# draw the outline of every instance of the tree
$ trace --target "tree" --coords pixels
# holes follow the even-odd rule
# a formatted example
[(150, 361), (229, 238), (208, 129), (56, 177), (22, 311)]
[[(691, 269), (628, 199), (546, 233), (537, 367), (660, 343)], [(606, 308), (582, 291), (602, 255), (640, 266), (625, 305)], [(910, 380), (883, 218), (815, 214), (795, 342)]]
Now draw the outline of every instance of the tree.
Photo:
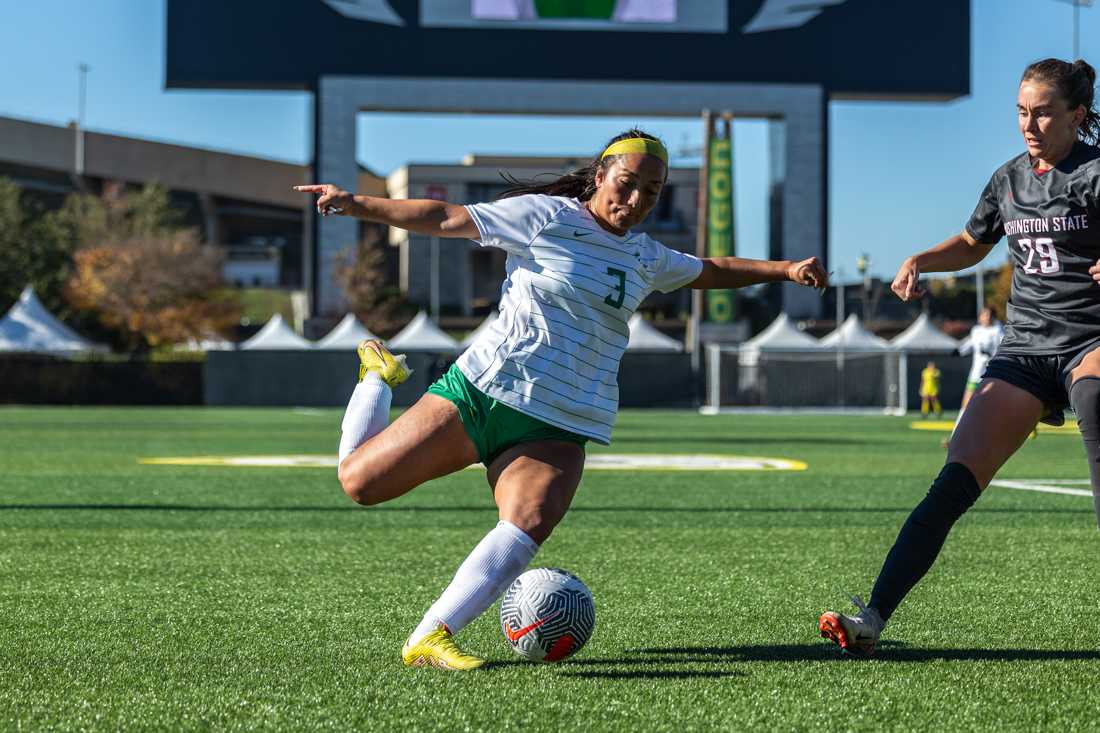
[(397, 325), (397, 313), (402, 300), (394, 287), (387, 285), (387, 278), (383, 264), (385, 259), (384, 248), (385, 226), (369, 224), (364, 227), (364, 234), (355, 249), (353, 257), (347, 250), (341, 253), (336, 272), (337, 284), (343, 289), (351, 309), (367, 328), (377, 333), (390, 330)]
[(109, 239), (93, 246), (82, 247), (74, 254), (74, 272), (65, 291), (69, 301), (78, 308), (94, 311), (103, 325), (120, 333), (126, 347), (132, 350), (203, 338), (226, 332), (239, 321), (240, 304), (224, 287), (221, 271), (222, 254), (214, 247), (201, 244), (194, 230), (176, 229), (138, 235), (134, 233), (124, 239)]
[(64, 285), (69, 275), (74, 242), (56, 237), (40, 207), (10, 179), (0, 178), (0, 263), (0, 309), (5, 310), (15, 302), (23, 288), (29, 284), (34, 287), (37, 296), (49, 310), (63, 317), (68, 309), (63, 298)]
[(121, 241), (154, 236), (182, 229), (182, 217), (170, 204), (167, 191), (157, 184), (148, 184), (135, 192), (126, 192), (122, 187), (110, 187), (103, 196), (71, 194), (62, 207), (46, 215), (46, 223), (54, 237), (73, 242), (74, 248), (98, 246), (109, 240)]

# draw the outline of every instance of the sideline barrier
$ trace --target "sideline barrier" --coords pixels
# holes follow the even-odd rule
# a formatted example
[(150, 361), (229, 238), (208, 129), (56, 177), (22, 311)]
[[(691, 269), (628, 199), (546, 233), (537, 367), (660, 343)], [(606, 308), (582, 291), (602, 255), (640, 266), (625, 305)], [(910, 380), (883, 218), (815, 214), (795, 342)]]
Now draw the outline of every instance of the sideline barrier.
[(29, 354), (6, 354), (0, 357), (0, 403), (14, 404), (91, 405), (201, 405), (203, 396), (203, 364), (198, 361), (161, 362), (140, 358), (129, 359), (118, 357), (75, 359)]
[[(7, 355), (0, 357), (0, 404), (279, 406), (344, 407), (356, 383), (358, 359), (354, 351), (303, 350), (299, 351), (210, 351), (203, 361), (158, 362), (117, 357), (103, 359), (75, 360), (39, 355)], [(691, 407), (699, 403), (688, 354), (629, 352), (624, 356), (619, 377), (621, 406), (628, 407)], [(394, 390), (393, 407), (411, 406), (452, 362), (454, 355), (407, 351), (408, 364), (415, 370), (409, 380)]]

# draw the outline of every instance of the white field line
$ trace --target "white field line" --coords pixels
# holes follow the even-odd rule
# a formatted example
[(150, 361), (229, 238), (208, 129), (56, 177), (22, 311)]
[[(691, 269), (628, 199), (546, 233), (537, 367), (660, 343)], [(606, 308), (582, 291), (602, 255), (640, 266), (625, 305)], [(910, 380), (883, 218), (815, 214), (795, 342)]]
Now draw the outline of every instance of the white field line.
[(1068, 479), (1027, 479), (1025, 480), (993, 480), (990, 485), (1002, 488), (1055, 494), (1092, 497), (1092, 490), (1087, 490), (1066, 488), (1058, 485), (1090, 485), (1090, 480)]

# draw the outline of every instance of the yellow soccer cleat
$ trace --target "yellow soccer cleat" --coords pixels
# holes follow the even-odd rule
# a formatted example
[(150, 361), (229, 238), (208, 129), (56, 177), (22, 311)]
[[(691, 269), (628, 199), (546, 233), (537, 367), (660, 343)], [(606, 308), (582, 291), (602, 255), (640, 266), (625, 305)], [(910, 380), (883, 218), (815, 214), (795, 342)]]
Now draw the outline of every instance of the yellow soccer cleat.
[(402, 649), (402, 659), (405, 665), (411, 667), (420, 667), (431, 666), (446, 670), (463, 671), (476, 669), (482, 666), (486, 660), (462, 652), (455, 643), (449, 630), (442, 625), (412, 645), (406, 644)]
[(361, 362), (359, 370), (359, 381), (361, 382), (368, 372), (375, 372), (391, 389), (405, 381), (412, 372), (405, 364), (405, 355), (394, 355), (378, 340), (368, 339), (360, 342), (357, 348), (357, 352)]

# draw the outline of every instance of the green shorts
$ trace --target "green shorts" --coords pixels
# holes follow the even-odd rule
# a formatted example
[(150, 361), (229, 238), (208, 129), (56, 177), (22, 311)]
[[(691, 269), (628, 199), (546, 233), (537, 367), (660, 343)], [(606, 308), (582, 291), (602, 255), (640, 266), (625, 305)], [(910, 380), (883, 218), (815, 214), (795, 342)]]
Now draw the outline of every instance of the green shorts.
[(545, 440), (555, 440), (575, 443), (583, 448), (588, 441), (587, 437), (559, 428), (524, 414), (478, 390), (454, 364), (428, 388), (428, 392), (451, 401), (458, 409), (465, 431), (477, 449), (479, 460), (487, 466), (506, 449), (521, 443)]

